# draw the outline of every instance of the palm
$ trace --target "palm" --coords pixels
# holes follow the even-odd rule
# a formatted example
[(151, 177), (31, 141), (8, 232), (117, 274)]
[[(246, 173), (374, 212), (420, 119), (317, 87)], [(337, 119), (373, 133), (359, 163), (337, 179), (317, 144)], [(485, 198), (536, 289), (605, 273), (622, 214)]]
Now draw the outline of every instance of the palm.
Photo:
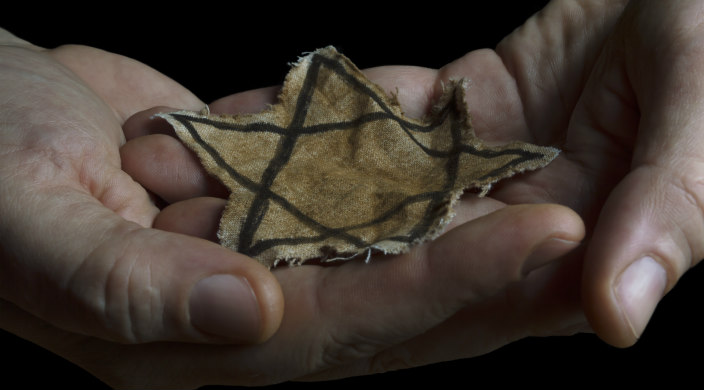
[[(541, 67), (543, 63), (536, 59), (533, 67), (507, 68), (502, 65), (526, 55), (523, 38), (518, 32), (505, 41), (497, 52), (489, 51), (474, 52), (440, 70), (443, 77), (469, 77), (473, 82), (468, 95), (468, 101), (478, 135), (488, 141), (501, 143), (516, 139), (547, 145), (553, 145), (563, 150), (561, 155), (544, 169), (499, 183), (489, 196), (508, 204), (545, 202), (564, 204), (579, 212), (589, 227), (593, 225), (606, 196), (626, 172), (631, 158), (629, 141), (608, 136), (605, 132), (612, 129), (620, 129), (624, 133), (635, 133), (632, 122), (628, 122), (628, 117), (604, 118), (610, 127), (605, 130), (599, 118), (588, 117), (584, 112), (574, 112), (581, 89), (573, 87), (573, 80), (585, 80), (591, 68), (581, 69), (584, 74), (577, 74), (565, 63), (564, 68), (550, 71), (568, 73), (564, 75), (550, 74), (550, 82)], [(610, 108), (615, 112), (631, 112), (622, 102), (615, 102)], [(593, 52), (586, 62), (594, 62), (599, 52)], [(624, 148), (629, 153), (621, 153)]]
[[(111, 167), (100, 167), (116, 171), (117, 182), (102, 190), (104, 199), (120, 199), (121, 205), (102, 203), (128, 220), (132, 220), (144, 226), (151, 226), (158, 211), (150, 202), (143, 188), (135, 185), (130, 177), (122, 173), (119, 153), (119, 149), (125, 141), (122, 131), (122, 126), (126, 119), (135, 113), (154, 106), (157, 102), (190, 107), (197, 107), (201, 105), (198, 99), (178, 84), (157, 72), (133, 60), (96, 49), (80, 46), (64, 46), (52, 51), (51, 55), (70, 69), (86, 83), (91, 92), (80, 91), (83, 100), (108, 109), (100, 111), (85, 109), (85, 104), (75, 104), (71, 109), (76, 112), (70, 114), (91, 118), (96, 122), (108, 124), (99, 127), (84, 129), (87, 134), (95, 134), (97, 129), (103, 132), (103, 137), (86, 145), (84, 152), (97, 162), (104, 162)], [(110, 158), (106, 160), (103, 154), (107, 150)], [(96, 183), (101, 180), (96, 176)]]

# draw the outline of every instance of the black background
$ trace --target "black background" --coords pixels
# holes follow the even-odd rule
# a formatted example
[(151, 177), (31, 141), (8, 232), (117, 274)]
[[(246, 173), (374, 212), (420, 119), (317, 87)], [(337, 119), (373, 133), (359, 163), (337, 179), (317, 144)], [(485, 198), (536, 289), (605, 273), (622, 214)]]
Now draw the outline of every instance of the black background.
[[(66, 43), (79, 43), (98, 47), (140, 60), (180, 82), (206, 102), (242, 90), (279, 84), (288, 70), (288, 63), (296, 60), (301, 53), (332, 44), (362, 68), (381, 65), (400, 64), (439, 67), (471, 50), (495, 46), (498, 41), (544, 5), (547, 1), (503, 1), (485, 2), (465, 1), (461, 6), (430, 2), (414, 9), (396, 8), (378, 2), (374, 5), (333, 3), (314, 9), (323, 16), (314, 15), (312, 6), (298, 4), (281, 8), (268, 3), (246, 10), (235, 3), (225, 7), (197, 4), (166, 9), (92, 9), (88, 7), (6, 12), (0, 15), (0, 25), (22, 38), (44, 47), (53, 47)], [(401, 371), (328, 383), (303, 384), (286, 383), (277, 388), (379, 385), (411, 386), (415, 385), (470, 388), (483, 382), (496, 386), (538, 385), (560, 387), (589, 382), (608, 384), (647, 384), (656, 379), (675, 381), (697, 379), (704, 342), (702, 313), (704, 270), (700, 266), (686, 275), (659, 306), (647, 330), (637, 345), (627, 349), (611, 348), (592, 335), (521, 340), (485, 356)], [(3, 360), (0, 370), (3, 384), (15, 383), (14, 388), (67, 385), (80, 388), (105, 388), (102, 383), (72, 364), (28, 342), (3, 332), (0, 337)]]

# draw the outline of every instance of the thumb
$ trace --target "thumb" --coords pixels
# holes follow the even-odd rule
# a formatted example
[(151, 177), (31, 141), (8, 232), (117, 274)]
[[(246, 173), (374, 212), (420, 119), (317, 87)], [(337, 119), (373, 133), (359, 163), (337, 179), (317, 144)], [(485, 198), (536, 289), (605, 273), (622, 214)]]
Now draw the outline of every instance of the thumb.
[[(699, 3), (639, 2), (630, 4), (624, 17), (618, 45), (612, 45), (611, 63), (602, 68), (601, 81), (617, 73), (622, 79), (621, 86), (614, 89), (614, 83), (602, 86), (630, 102), (641, 113), (636, 125), (631, 169), (609, 195), (600, 215), (586, 257), (584, 280), (585, 310), (594, 330), (606, 341), (617, 346), (632, 345), (642, 333), (661, 298), (689, 268), (704, 256), (704, 221), (702, 214), (704, 203), (704, 167), (700, 153), (704, 145), (704, 114), (700, 108), (704, 102), (704, 88), (700, 76), (704, 70), (704, 49), (701, 38), (703, 32), (696, 8), (701, 8)], [(612, 135), (619, 136), (616, 130)]]
[(699, 237), (703, 234), (701, 223), (701, 210), (692, 200), (691, 194), (682, 183), (677, 183), (676, 172), (664, 169), (642, 167), (630, 173), (611, 194), (602, 212), (586, 255), (584, 288), (585, 310), (593, 328), (605, 341), (617, 346), (630, 346), (640, 337), (661, 298), (692, 265), (704, 254)]
[[(63, 194), (60, 204), (53, 195), (52, 210), (46, 210), (37, 218), (16, 218), (6, 215), (15, 225), (4, 242), (13, 244), (0, 247), (0, 297), (15, 304), (24, 310), (62, 329), (115, 341), (132, 343), (171, 340), (201, 342), (257, 342), (267, 339), (278, 327), (283, 313), (282, 294), (278, 283), (268, 270), (253, 260), (201, 239), (143, 227), (123, 219), (89, 197), (78, 194)], [(33, 200), (41, 205), (47, 203), (38, 195)]]

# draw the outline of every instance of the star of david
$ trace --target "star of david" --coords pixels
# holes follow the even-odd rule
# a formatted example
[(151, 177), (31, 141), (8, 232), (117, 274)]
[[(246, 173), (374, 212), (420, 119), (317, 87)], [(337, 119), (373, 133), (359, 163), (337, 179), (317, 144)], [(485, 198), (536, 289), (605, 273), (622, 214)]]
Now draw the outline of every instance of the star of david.
[(499, 147), (485, 147), (471, 129), (464, 99), (464, 86), (460, 81), (451, 84), (428, 119), (420, 120), (406, 118), (397, 102), (369, 80), (345, 57), (329, 46), (302, 58), (287, 76), (278, 103), (258, 114), (234, 115), (214, 115), (183, 111), (161, 115), (173, 125), (181, 139), (195, 151), (208, 171), (217, 177), (232, 191), (220, 224), (218, 236), (222, 244), (271, 266), (282, 260), (295, 263), (314, 258), (347, 258), (375, 249), (387, 253), (404, 252), (412, 245), (437, 236), (453, 216), (452, 205), (467, 187), (481, 188), (485, 192), (494, 182), (519, 172), (544, 166), (558, 154), (556, 149), (517, 142)]

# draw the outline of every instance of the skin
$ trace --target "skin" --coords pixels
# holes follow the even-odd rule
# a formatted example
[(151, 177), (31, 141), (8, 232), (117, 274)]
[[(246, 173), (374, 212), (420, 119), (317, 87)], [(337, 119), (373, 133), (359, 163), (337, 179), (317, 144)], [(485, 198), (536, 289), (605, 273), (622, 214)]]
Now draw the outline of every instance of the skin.
[[(198, 110), (204, 104), (178, 84), (140, 63), (90, 47), (69, 46), (43, 51), (4, 33), (0, 34), (0, 98), (8, 103), (0, 114), (0, 216), (0, 326), (75, 362), (114, 387), (195, 387), (205, 384), (257, 384), (335, 378), (391, 370), (481, 354), (523, 337), (573, 333), (590, 327), (607, 342), (621, 347), (635, 343), (658, 301), (703, 254), (699, 148), (700, 73), (702, 50), (699, 20), (703, 4), (698, 1), (561, 1), (554, 1), (493, 49), (474, 51), (438, 70), (410, 67), (385, 67), (366, 70), (369, 77), (390, 91), (398, 90), (399, 101), (410, 116), (422, 116), (440, 90), (443, 79), (466, 77), (473, 81), (468, 98), (478, 136), (492, 143), (516, 139), (559, 146), (564, 152), (549, 167), (498, 185), (486, 199), (466, 196), (458, 206), (458, 215), (445, 235), (404, 255), (375, 258), (368, 265), (356, 260), (333, 267), (306, 266), (268, 271), (249, 258), (227, 251), (209, 241), (224, 201), (222, 187), (208, 179), (193, 156), (171, 136), (163, 123), (148, 118), (165, 106)], [(216, 297), (207, 305), (199, 301), (199, 283), (213, 275), (231, 275), (249, 285), (234, 308)], [(209, 105), (214, 112), (252, 112), (274, 99), (275, 89), (263, 89), (226, 97)], [(623, 287), (634, 280), (646, 281), (641, 289)], [(166, 207), (158, 208), (150, 193), (164, 200)]]

